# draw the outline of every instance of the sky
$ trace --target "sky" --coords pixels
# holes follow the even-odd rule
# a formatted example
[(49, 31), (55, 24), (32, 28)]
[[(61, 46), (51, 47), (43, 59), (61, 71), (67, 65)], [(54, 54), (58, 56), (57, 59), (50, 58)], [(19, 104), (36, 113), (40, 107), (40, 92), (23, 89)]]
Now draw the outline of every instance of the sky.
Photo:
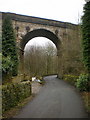
[[(73, 24), (78, 24), (80, 21), (80, 19), (83, 14), (83, 7), (86, 2), (84, 1), (86, 0), (0, 0), (0, 11), (3, 12), (8, 12), (20, 14), (25, 15), (38, 17), (43, 18), (56, 20), (66, 22), (75, 23)], [(43, 38), (37, 37), (39, 38), (32, 39), (35, 41), (30, 41), (27, 46), (38, 43), (41, 45), (41, 44), (45, 45), (43, 44), (49, 41), (47, 40), (49, 39)]]
[(61, 21), (68, 22), (72, 23), (77, 24), (81, 15), (82, 15), (83, 9), (83, 5), (85, 4), (85, 0), (0, 0), (0, 11), (3, 12), (10, 12), (19, 14), (32, 16), (44, 18), (56, 20)]
[(24, 51), (28, 51), (26, 50), (31, 46), (35, 45), (36, 46), (44, 46), (48, 43), (52, 44), (52, 46), (54, 46), (56, 48), (55, 44), (50, 40), (48, 38), (42, 37), (36, 37), (32, 39), (26, 44)]

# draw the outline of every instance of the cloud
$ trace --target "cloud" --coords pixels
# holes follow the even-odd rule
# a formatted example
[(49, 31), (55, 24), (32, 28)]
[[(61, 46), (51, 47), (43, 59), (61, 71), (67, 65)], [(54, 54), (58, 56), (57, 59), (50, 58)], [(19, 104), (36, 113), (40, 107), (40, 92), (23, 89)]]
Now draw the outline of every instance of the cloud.
[(90, 0), (85, 0), (86, 2), (90, 2)]
[(78, 17), (82, 15), (83, 7), (84, 3), (85, 5), (85, 0), (0, 0), (0, 11), (5, 12), (10, 12), (19, 14), (32, 16), (44, 18), (56, 20), (60, 21), (69, 22), (77, 24), (78, 22)]

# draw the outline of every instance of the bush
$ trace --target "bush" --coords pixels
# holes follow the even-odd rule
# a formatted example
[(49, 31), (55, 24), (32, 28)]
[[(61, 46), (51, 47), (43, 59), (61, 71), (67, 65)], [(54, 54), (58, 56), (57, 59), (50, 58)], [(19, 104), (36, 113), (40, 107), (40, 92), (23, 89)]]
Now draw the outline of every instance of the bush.
[(3, 74), (7, 74), (12, 71), (13, 63), (11, 62), (11, 58), (9, 56), (5, 57), (3, 55), (2, 60), (2, 72)]
[(31, 94), (31, 86), (30, 82), (25, 82), (27, 83), (22, 83), (10, 84), (2, 86), (2, 111), (3, 113), (11, 108), (15, 106), (24, 99), (30, 96)]
[(80, 91), (89, 91), (90, 76), (87, 74), (81, 74), (79, 77), (79, 79), (77, 79), (76, 86)]
[(4, 57), (3, 55), (2, 60), (2, 82), (3, 84), (7, 82), (8, 81), (10, 81), (12, 76), (12, 72), (13, 62), (11, 62), (11, 60), (10, 56)]

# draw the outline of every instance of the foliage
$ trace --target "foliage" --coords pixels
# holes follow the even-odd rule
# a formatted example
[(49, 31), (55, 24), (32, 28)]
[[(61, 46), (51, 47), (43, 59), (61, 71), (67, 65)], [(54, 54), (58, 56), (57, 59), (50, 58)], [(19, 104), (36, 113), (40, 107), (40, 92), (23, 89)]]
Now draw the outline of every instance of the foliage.
[(2, 60), (2, 71), (3, 75), (10, 73), (12, 71), (13, 63), (11, 62), (11, 58), (9, 56), (5, 57), (3, 55)]
[(3, 113), (11, 108), (15, 106), (24, 99), (30, 96), (31, 94), (31, 86), (30, 82), (25, 82), (27, 83), (22, 83), (10, 84), (2, 86), (2, 109)]
[(89, 91), (90, 76), (87, 74), (81, 74), (79, 77), (79, 79), (77, 79), (76, 86), (80, 91)]
[(78, 76), (72, 75), (64, 75), (64, 78), (63, 79), (73, 85), (75, 85), (75, 84), (77, 80)]
[(9, 56), (10, 56), (11, 60), (12, 64), (13, 62), (12, 71), (12, 75), (17, 75), (17, 71), (18, 61), (17, 52), (16, 48), (15, 35), (13, 28), (11, 19), (7, 16), (6, 16), (3, 21), (2, 28), (2, 55), (6, 57)]
[(84, 7), (84, 14), (82, 18), (82, 38), (83, 36), (82, 43), (83, 55), (83, 59), (85, 66), (90, 74), (90, 1), (86, 3)]
[(13, 62), (12, 64), (10, 56), (4, 57), (3, 55), (2, 60), (2, 79), (3, 79), (2, 83), (4, 84), (9, 81), (11, 82), (12, 72)]

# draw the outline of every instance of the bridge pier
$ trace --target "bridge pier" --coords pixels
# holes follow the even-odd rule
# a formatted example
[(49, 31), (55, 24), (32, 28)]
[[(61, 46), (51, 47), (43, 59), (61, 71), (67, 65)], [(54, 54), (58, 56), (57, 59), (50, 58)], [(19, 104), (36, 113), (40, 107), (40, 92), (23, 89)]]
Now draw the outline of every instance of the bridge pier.
[(19, 71), (18, 69), (19, 73), (20, 74), (24, 74), (24, 51), (20, 49), (19, 54)]
[(58, 71), (58, 78), (62, 79), (63, 77), (63, 67), (62, 58), (62, 54), (61, 50), (57, 50), (58, 60), (58, 69), (57, 67)]

